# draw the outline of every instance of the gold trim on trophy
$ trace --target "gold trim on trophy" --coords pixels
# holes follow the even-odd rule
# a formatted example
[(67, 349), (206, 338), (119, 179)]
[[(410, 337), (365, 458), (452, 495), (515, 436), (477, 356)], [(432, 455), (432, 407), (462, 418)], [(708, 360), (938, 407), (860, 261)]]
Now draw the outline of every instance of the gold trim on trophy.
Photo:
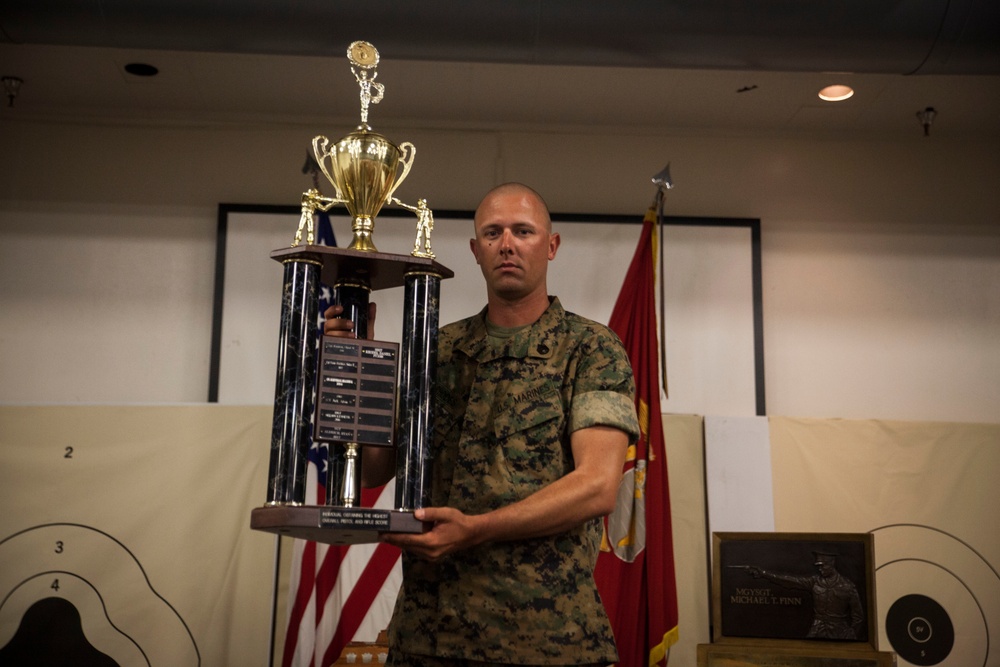
[(352, 231), (354, 236), (349, 249), (377, 252), (372, 236), (374, 229), (374, 219), (384, 204), (389, 202), (393, 193), (408, 175), (415, 156), (415, 147), (406, 141), (398, 147), (383, 136), (362, 127), (347, 135), (331, 146), (327, 137), (318, 136), (313, 139), (314, 154), (322, 172), (334, 186), (338, 194), (337, 200), (342, 201), (352, 216)]
[(356, 495), (355, 490), (358, 472), (357, 467), (357, 461), (360, 453), (358, 444), (353, 442), (345, 443), (345, 467), (339, 495), (340, 506), (349, 508), (355, 506), (359, 499)]
[(307, 246), (314, 244), (313, 217), (316, 211), (326, 211), (336, 204), (344, 204), (351, 216), (353, 238), (348, 248), (369, 252), (378, 252), (374, 242), (374, 219), (384, 205), (391, 203), (411, 211), (417, 216), (416, 236), (411, 256), (434, 258), (430, 242), (430, 234), (433, 227), (433, 214), (425, 199), (419, 199), (416, 206), (405, 204), (392, 195), (406, 178), (412, 166), (416, 150), (412, 143), (404, 142), (398, 146), (368, 126), (369, 106), (380, 102), (384, 94), (384, 85), (375, 81), (380, 57), (376, 48), (367, 41), (355, 41), (347, 48), (347, 56), (360, 89), (361, 123), (355, 130), (331, 145), (330, 140), (321, 135), (313, 138), (313, 152), (320, 169), (335, 189), (335, 197), (326, 197), (316, 189), (307, 190), (302, 197), (302, 210), (298, 228), (292, 246), (299, 246), (305, 229)]
[(369, 284), (358, 279), (344, 278), (346, 279), (338, 279), (335, 284), (336, 287), (351, 287), (365, 290), (371, 293), (371, 288)]

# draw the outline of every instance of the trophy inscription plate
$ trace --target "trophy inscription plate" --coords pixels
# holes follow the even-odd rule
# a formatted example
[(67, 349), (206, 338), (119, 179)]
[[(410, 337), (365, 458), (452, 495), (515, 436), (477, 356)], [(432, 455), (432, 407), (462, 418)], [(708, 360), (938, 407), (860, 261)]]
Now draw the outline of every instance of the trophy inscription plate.
[(320, 528), (335, 528), (342, 529), (357, 528), (368, 530), (387, 531), (391, 525), (387, 512), (369, 509), (353, 508), (323, 507), (320, 516)]
[(321, 341), (315, 439), (325, 442), (352, 442), (363, 445), (392, 446), (393, 440), (398, 344), (380, 341), (371, 341), (324, 336)]
[(425, 530), (424, 524), (415, 518), (412, 511), (357, 508), (345, 508), (325, 506), (289, 506), (255, 507), (251, 512), (251, 529), (333, 545), (363, 544), (376, 542), (379, 534), (385, 532), (418, 534)]

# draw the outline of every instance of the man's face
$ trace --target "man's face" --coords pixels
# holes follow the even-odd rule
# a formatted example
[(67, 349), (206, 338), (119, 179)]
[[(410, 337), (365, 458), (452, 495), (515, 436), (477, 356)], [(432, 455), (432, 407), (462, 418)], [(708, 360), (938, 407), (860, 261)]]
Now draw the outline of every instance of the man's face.
[(517, 300), (538, 292), (546, 293), (547, 264), (555, 257), (559, 242), (559, 235), (551, 233), (549, 221), (542, 205), (530, 192), (514, 189), (495, 192), (484, 200), (477, 211), (475, 221), (475, 238), (470, 241), (471, 249), (483, 273), (489, 293), (507, 300)]

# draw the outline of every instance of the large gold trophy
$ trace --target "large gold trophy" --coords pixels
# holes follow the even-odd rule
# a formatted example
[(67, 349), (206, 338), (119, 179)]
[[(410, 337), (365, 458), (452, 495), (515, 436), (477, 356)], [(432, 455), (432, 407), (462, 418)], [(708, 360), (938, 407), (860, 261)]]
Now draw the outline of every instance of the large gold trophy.
[[(358, 40), (349, 46), (347, 54), (360, 89), (361, 125), (335, 143), (320, 135), (312, 141), (315, 160), (335, 191), (327, 197), (314, 187), (302, 194), (300, 223), (290, 248), (273, 251), (270, 256), (284, 265), (283, 294), (267, 496), (267, 503), (251, 512), (251, 528), (333, 544), (375, 541), (381, 532), (420, 532), (425, 528), (412, 514), (427, 502), (430, 476), (431, 396), (435, 375), (440, 282), (454, 273), (436, 262), (430, 244), (434, 216), (423, 198), (411, 206), (392, 196), (412, 168), (416, 148), (408, 142), (398, 146), (368, 126), (369, 106), (381, 101), (385, 87), (376, 81), (379, 54), (372, 44)], [(396, 452), (396, 492), (393, 510), (361, 507), (362, 450), (367, 447), (394, 447)], [(368, 305), (371, 290), (404, 286), (404, 320), (401, 344), (368, 340)], [(384, 205), (394, 205), (413, 212), (417, 218), (414, 245), (409, 255), (381, 253), (374, 243), (375, 218)], [(352, 241), (346, 249), (314, 245), (313, 217), (317, 210), (326, 211), (337, 205), (345, 206), (352, 218)], [(333, 302), (344, 306), (344, 316), (353, 320), (357, 339), (321, 336), (316, 328), (320, 282), (332, 287)], [(305, 497), (306, 457), (312, 442), (327, 443), (329, 453), (325, 504), (310, 504)]]

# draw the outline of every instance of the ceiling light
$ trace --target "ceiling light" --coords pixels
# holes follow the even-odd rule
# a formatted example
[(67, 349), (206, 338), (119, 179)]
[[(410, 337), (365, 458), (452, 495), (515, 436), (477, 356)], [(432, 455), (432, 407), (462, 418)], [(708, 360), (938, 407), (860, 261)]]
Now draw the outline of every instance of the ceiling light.
[(837, 84), (828, 86), (819, 91), (818, 96), (825, 101), (843, 101), (853, 96), (854, 90), (849, 86)]

